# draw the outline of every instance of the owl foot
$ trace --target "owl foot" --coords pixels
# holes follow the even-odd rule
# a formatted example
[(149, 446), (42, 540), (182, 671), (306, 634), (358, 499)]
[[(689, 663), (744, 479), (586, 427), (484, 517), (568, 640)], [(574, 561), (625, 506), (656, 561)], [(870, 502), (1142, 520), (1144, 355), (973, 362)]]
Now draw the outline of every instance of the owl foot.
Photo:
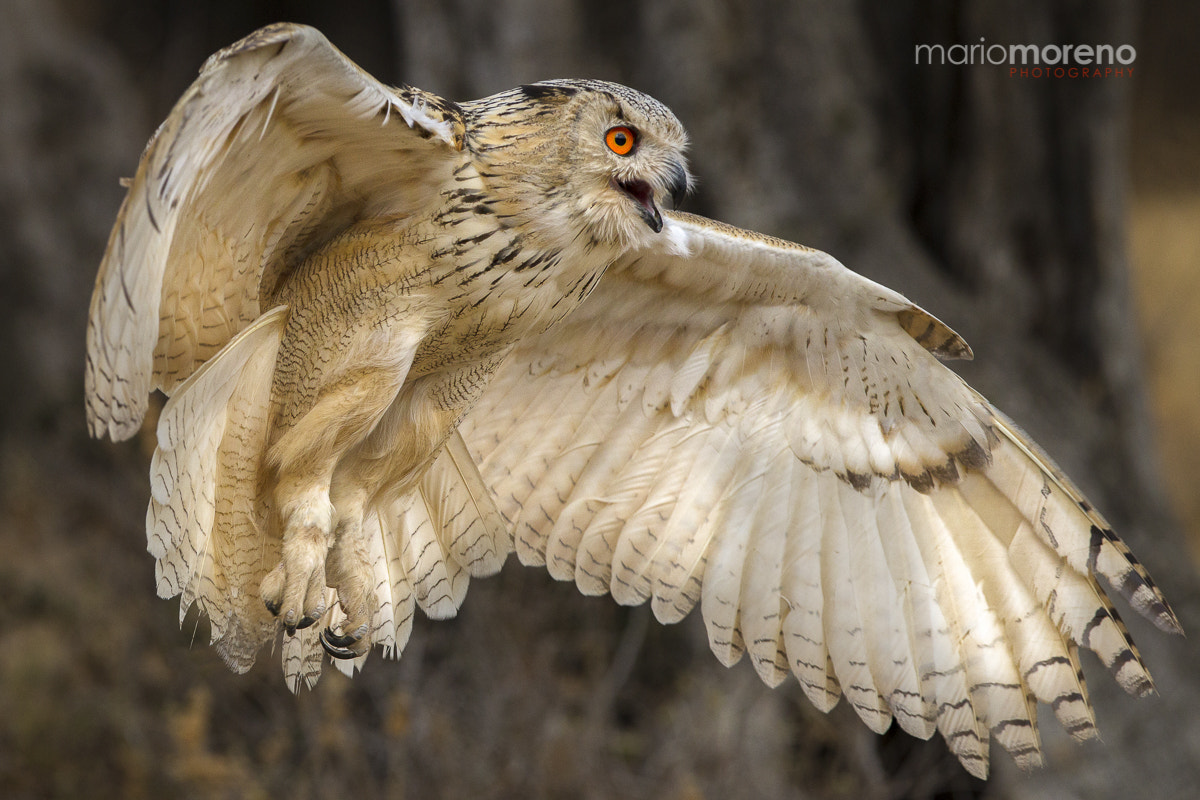
[(284, 559), (262, 580), (260, 591), (265, 607), (282, 622), (289, 634), (294, 634), (297, 629), (307, 628), (325, 615), (327, 609), (325, 597), (325, 563), (324, 552), (319, 552), (314, 548), (292, 548), (291, 554), (285, 542)]
[(260, 583), (260, 594), (267, 609), (280, 620), (289, 634), (312, 625), (326, 614), (326, 558), (329, 547), (332, 508), (322, 492), (312, 492), (306, 500), (296, 504), (296, 510), (290, 515), (283, 539), (281, 561)]
[(339, 604), (346, 617), (337, 626), (342, 633), (335, 632), (333, 628), (326, 628), (320, 635), (321, 644), (330, 656), (341, 659), (354, 658), (367, 652), (371, 645), (370, 626), (371, 614), (370, 591), (374, 584), (373, 573), (357, 514), (339, 524), (336, 541), (330, 552), (327, 566), (329, 583), (336, 589)]

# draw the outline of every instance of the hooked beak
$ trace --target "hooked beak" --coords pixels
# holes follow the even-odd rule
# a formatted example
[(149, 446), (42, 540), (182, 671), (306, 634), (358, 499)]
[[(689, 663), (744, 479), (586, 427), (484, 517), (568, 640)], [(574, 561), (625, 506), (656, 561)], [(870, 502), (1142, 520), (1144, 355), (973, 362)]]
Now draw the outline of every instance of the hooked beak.
[[(660, 210), (655, 202), (653, 188), (644, 180), (636, 179), (631, 181), (614, 181), (615, 186), (634, 200), (639, 206), (640, 214), (648, 226), (656, 233), (662, 232), (663, 220)], [(673, 207), (678, 207), (688, 189), (688, 173), (681, 163), (672, 161), (670, 165), (670, 176), (665, 188), (672, 198)]]
[(656, 233), (661, 232), (663, 225), (662, 216), (654, 200), (652, 187), (645, 181), (637, 179), (632, 181), (614, 181), (615, 185), (638, 204), (640, 214), (648, 226)]

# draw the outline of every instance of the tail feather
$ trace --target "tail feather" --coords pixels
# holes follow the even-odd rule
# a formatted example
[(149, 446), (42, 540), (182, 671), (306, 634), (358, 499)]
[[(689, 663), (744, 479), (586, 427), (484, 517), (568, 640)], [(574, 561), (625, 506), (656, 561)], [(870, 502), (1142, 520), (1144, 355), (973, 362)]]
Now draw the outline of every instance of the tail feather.
[(400, 539), (400, 563), (414, 592), (417, 605), (432, 619), (450, 619), (456, 615), (466, 592), (468, 576), (459, 564), (449, 557), (440, 540), (432, 514), (420, 494), (415, 492), (398, 499), (386, 510), (387, 528)]
[(459, 433), (455, 431), (451, 435), (423, 478), (419, 489), (426, 505), (434, 509), (435, 528), (447, 553), (474, 577), (485, 577), (498, 573), (512, 547), (512, 536)]
[(411, 636), (416, 605), (415, 595), (406, 572), (403, 568), (400, 543), (379, 514), (371, 514), (366, 525), (371, 530), (378, 529), (379, 534), (374, 538), (383, 554), (376, 557), (375, 570), (378, 578), (377, 589), (378, 602), (373, 640), (383, 647), (385, 657), (398, 658)]
[[(418, 606), (433, 619), (454, 617), (463, 602), (471, 576), (482, 577), (498, 572), (512, 548), (512, 537), (459, 434), (455, 431), (435, 457), (415, 489), (369, 512), (363, 526), (376, 579), (374, 593), (376, 600), (372, 638), (375, 643), (383, 646), (387, 656), (399, 657), (412, 631), (414, 607)], [(347, 663), (360, 665), (360, 658)]]
[[(305, 629), (298, 629), (294, 635), (284, 637), (281, 649), (282, 667), (286, 684), (293, 693), (298, 692), (301, 687), (313, 689), (321, 675), (325, 655), (318, 638), (320, 630), (325, 626), (320, 622)], [(327, 607), (333, 603), (333, 592), (329, 591), (326, 599)]]

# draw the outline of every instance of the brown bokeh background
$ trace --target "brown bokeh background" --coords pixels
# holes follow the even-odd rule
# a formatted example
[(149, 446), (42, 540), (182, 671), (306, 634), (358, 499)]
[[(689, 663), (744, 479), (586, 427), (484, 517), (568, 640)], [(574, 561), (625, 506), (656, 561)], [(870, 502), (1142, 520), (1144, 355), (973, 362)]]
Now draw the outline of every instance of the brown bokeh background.
[(1128, 160), (1130, 176), (1129, 236), (1139, 323), (1145, 351), (1145, 373), (1150, 383), (1156, 440), (1161, 456), (1162, 471), (1175, 511), (1186, 530), (1194, 558), (1200, 556), (1200, 424), (1196, 421), (1200, 402), (1200, 354), (1197, 349), (1200, 308), (1200, 106), (1194, 86), (1200, 85), (1200, 9), (1189, 3), (1170, 4), (1170, 12), (1158, 6), (1149, 6), (1142, 25), (1146, 68), (1135, 77)]
[[(1200, 616), (1195, 568), (1183, 530), (1199, 531), (1200, 375), (1192, 311), (1200, 311), (1199, 12), (1183, 1), (1143, 4), (1122, 0), (999, 3), (621, 0), (416, 0), (321, 2), (134, 0), (0, 0), (0, 373), (8, 376), (0, 404), (0, 789), (3, 797), (455, 797), (608, 798), (1191, 797), (1200, 783)], [(289, 695), (270, 652), (247, 676), (232, 676), (207, 645), (203, 621), (178, 622), (178, 602), (156, 599), (143, 530), (150, 437), (118, 445), (87, 440), (82, 417), (82, 338), (92, 280), (122, 193), (117, 183), (207, 55), (260, 25), (284, 19), (313, 23), (372, 74), (465, 99), (545, 77), (587, 76), (618, 80), (652, 93), (672, 107), (690, 130), (700, 187), (685, 208), (826, 249), (851, 266), (904, 292), (966, 335), (978, 359), (956, 368), (1042, 442), (1108, 515), (1166, 590), (1193, 639), (1168, 638), (1138, 620), (1128, 620), (1159, 683), (1159, 697), (1125, 698), (1094, 658), (1085, 661), (1104, 743), (1073, 744), (1044, 711), (1047, 768), (1025, 776), (997, 749), (992, 782), (970, 780), (938, 742), (870, 734), (844, 705), (827, 717), (811, 709), (794, 683), (769, 691), (745, 663), (727, 671), (710, 656), (698, 617), (664, 629), (643, 609), (622, 609), (510, 562), (500, 576), (473, 584), (460, 618), (447, 623), (420, 621), (399, 663), (373, 658), (352, 682), (329, 669), (315, 691)], [(1134, 75), (1097, 81), (1015, 80), (999, 69), (914, 67), (914, 44), (976, 41), (1136, 43)]]

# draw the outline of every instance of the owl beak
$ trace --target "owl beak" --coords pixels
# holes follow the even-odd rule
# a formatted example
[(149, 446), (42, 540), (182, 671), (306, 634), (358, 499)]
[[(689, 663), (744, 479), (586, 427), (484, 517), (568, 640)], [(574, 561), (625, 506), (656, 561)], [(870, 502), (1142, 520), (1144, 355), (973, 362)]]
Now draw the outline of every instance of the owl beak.
[(616, 186), (638, 204), (640, 214), (648, 226), (656, 233), (661, 232), (663, 225), (662, 215), (654, 201), (654, 193), (652, 187), (645, 181), (639, 179), (630, 181), (617, 181)]
[(678, 209), (687, 193), (690, 187), (690, 179), (686, 167), (678, 161), (672, 161), (670, 165), (670, 175), (666, 187), (672, 199), (672, 207)]
[[(637, 179), (630, 181), (614, 181), (617, 188), (636, 202), (643, 220), (656, 233), (660, 233), (664, 225), (662, 215), (655, 201), (653, 188), (645, 181)], [(677, 208), (689, 189), (690, 179), (686, 169), (681, 163), (672, 161), (668, 168), (668, 178), (664, 188), (671, 198), (673, 207)]]

